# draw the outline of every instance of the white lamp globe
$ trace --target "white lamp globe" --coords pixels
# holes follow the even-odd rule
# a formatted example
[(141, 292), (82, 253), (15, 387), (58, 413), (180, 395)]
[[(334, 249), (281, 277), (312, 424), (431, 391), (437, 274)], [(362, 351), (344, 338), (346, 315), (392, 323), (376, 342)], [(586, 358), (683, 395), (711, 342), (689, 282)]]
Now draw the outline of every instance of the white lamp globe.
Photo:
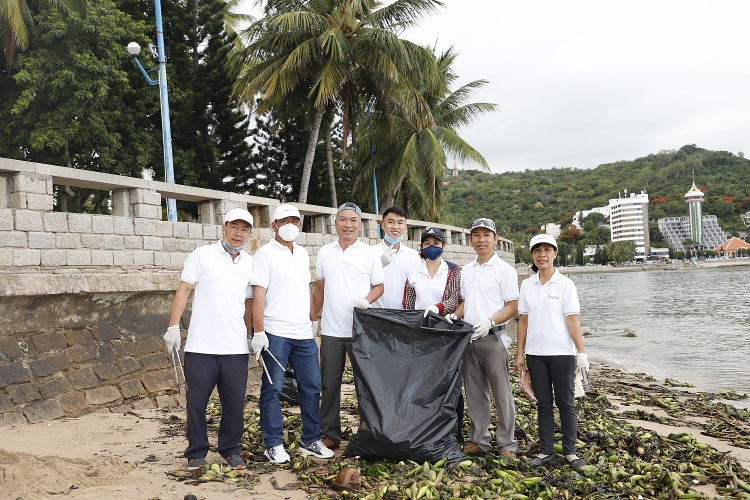
[(132, 42), (127, 45), (127, 50), (129, 54), (133, 56), (137, 56), (140, 52), (141, 48), (139, 44), (135, 42)]

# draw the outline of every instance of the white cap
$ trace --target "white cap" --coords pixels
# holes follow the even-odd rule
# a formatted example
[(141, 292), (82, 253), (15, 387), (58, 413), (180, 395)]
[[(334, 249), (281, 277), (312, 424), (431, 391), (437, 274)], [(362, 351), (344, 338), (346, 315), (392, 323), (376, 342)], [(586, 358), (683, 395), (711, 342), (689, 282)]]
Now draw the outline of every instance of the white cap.
[(288, 217), (296, 217), (301, 220), (302, 218), (299, 211), (295, 206), (288, 204), (281, 204), (275, 209), (273, 217), (274, 221)]
[(238, 208), (230, 210), (224, 217), (224, 225), (225, 223), (237, 220), (241, 220), (245, 221), (249, 223), (252, 228), (253, 224), (253, 218), (251, 214), (246, 210)]
[(552, 245), (557, 251), (558, 247), (555, 238), (550, 235), (546, 234), (538, 234), (531, 239), (529, 247), (532, 251), (535, 246), (536, 246), (542, 243), (546, 243)]

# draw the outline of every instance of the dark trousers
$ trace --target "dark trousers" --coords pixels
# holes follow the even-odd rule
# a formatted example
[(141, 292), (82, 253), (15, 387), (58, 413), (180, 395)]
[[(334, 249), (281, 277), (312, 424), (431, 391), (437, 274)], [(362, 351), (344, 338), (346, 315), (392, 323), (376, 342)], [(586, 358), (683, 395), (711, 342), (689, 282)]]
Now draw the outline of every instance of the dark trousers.
[(209, 448), (206, 419), (206, 407), (214, 387), (217, 388), (222, 408), (222, 412), (218, 437), (218, 452), (223, 457), (239, 454), (241, 450), (240, 442), (244, 431), (244, 423), (243, 414), (248, 374), (248, 364), (249, 354), (225, 355), (215, 355), (185, 352), (185, 376), (187, 388), (187, 415), (186, 436), (189, 444), (184, 453), (185, 458), (202, 458), (206, 456)]
[(352, 360), (352, 338), (341, 338), (325, 335), (321, 335), (320, 358), (322, 384), (320, 418), (322, 434), (327, 436), (335, 442), (340, 443), (342, 436), (340, 417), (341, 389), (342, 379), (347, 354)]
[(576, 367), (576, 357), (572, 355), (540, 356), (526, 355), (526, 361), (534, 394), (537, 398), (538, 414), (538, 423), (540, 439), (540, 453), (546, 455), (553, 454), (554, 434), (553, 390), (555, 403), (559, 411), (563, 438), (562, 443), (564, 455), (576, 454), (577, 424), (577, 417), (574, 401), (574, 379)]

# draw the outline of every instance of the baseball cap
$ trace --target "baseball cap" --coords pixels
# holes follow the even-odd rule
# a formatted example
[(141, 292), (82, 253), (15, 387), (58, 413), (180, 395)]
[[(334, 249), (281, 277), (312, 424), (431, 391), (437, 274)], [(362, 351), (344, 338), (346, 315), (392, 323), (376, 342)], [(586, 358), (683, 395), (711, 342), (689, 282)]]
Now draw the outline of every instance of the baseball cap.
[(288, 204), (281, 204), (275, 209), (273, 217), (274, 221), (288, 217), (296, 217), (301, 220), (302, 218), (299, 211), (295, 206)]
[(546, 243), (552, 245), (557, 251), (558, 247), (555, 238), (550, 235), (546, 234), (540, 234), (535, 236), (531, 239), (529, 247), (533, 251), (534, 247), (542, 243)]
[(338, 207), (337, 214), (343, 211), (348, 210), (354, 211), (361, 219), (362, 213), (362, 212), (359, 206), (352, 202), (346, 202)]
[(252, 228), (253, 224), (253, 218), (251, 214), (246, 210), (238, 208), (230, 210), (224, 217), (224, 225), (225, 223), (237, 220), (241, 220), (245, 221), (249, 223)]
[(480, 218), (475, 220), (472, 224), (470, 228), (470, 233), (474, 228), (482, 227), (490, 229), (493, 233), (497, 234), (496, 227), (494, 223), (491, 219), (484, 218)]
[(429, 228), (421, 233), (421, 242), (423, 242), (428, 236), (432, 236), (436, 238), (445, 244), (445, 238), (443, 233), (440, 229), (436, 228)]

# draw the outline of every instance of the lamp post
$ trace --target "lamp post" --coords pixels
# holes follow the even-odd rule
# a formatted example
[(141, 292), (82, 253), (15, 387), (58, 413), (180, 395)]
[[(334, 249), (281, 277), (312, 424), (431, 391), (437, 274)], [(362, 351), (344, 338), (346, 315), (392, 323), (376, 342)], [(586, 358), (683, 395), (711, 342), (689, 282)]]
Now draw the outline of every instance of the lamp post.
[[(159, 76), (157, 82), (151, 79), (137, 58), (140, 52), (140, 46), (132, 41), (127, 47), (128, 52), (132, 55), (136, 64), (150, 85), (158, 85), (160, 94), (165, 172), (165, 181), (170, 184), (175, 184), (174, 175), (170, 119), (167, 84), (166, 64), (160, 0), (155, 0), (155, 17), (157, 40), (158, 66)], [(169, 198), (166, 200), (168, 220), (173, 222), (177, 221), (176, 199)]]

